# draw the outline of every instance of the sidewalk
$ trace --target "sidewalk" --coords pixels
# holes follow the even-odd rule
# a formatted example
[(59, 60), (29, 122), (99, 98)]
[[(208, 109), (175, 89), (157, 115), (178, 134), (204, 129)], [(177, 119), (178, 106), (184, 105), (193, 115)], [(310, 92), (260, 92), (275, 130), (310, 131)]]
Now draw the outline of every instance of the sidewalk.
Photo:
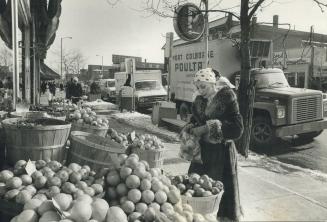
[[(327, 221), (327, 177), (318, 174), (314, 175), (309, 171), (288, 165), (267, 158), (253, 157), (248, 160), (239, 160), (239, 177), (241, 201), (244, 213), (244, 217), (241, 221)], [(189, 164), (183, 160), (177, 161), (178, 150), (179, 148), (178, 144), (173, 144), (167, 143), (166, 162), (163, 169), (173, 175), (186, 174)]]
[[(247, 159), (239, 157), (239, 177), (241, 201), (244, 213), (243, 221), (327, 221), (327, 175), (322, 173), (286, 164), (270, 158), (251, 153)], [(178, 158), (179, 147), (178, 143), (165, 143), (167, 149), (163, 169), (167, 172), (173, 175), (186, 174), (189, 163)], [(151, 122), (151, 118), (144, 115), (139, 115), (136, 113), (133, 115), (127, 113), (128, 117), (123, 114), (116, 115), (115, 118), (123, 121), (135, 127), (142, 127), (164, 135), (174, 136), (171, 132), (167, 135), (167, 130), (156, 127)]]

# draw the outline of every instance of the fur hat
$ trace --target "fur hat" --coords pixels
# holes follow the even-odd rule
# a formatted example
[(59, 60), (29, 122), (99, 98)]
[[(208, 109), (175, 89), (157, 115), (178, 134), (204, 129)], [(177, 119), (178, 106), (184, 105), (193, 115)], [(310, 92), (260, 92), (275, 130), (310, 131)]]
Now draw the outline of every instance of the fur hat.
[(74, 81), (78, 82), (78, 78), (76, 77), (74, 77), (73, 80)]
[(207, 69), (202, 69), (200, 70), (196, 73), (193, 81), (194, 83), (199, 81), (212, 83), (216, 83), (216, 79), (215, 74), (212, 69), (213, 68), (205, 68)]

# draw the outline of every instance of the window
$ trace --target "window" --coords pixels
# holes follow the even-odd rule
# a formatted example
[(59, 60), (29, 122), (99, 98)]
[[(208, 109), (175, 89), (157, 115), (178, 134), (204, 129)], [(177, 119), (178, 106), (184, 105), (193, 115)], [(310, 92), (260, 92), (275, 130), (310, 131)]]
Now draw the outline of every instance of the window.
[(260, 58), (266, 57), (266, 59), (269, 55), (270, 47), (270, 41), (256, 40), (251, 40), (250, 43), (250, 49), (251, 57)]

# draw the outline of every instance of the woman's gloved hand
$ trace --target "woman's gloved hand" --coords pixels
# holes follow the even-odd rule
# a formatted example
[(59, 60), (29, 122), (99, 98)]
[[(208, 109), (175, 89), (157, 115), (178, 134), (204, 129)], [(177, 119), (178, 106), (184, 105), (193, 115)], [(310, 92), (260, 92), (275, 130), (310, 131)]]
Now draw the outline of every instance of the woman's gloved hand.
[(206, 124), (205, 125), (197, 127), (191, 129), (190, 132), (192, 135), (200, 137), (201, 136), (209, 131), (209, 129)]
[(190, 123), (189, 123), (185, 125), (183, 129), (184, 132), (189, 133), (190, 133), (190, 131), (193, 127), (194, 129), (194, 124)]

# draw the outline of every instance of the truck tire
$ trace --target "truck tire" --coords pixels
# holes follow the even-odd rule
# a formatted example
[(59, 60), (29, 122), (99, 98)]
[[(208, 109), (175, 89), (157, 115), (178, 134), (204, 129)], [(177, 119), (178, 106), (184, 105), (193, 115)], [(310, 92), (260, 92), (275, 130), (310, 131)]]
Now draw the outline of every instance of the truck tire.
[(251, 137), (251, 144), (254, 148), (258, 148), (272, 145), (276, 143), (278, 139), (275, 135), (275, 130), (274, 126), (272, 126), (269, 116), (257, 116), (253, 118), (252, 128)]
[(188, 121), (188, 114), (191, 114), (190, 109), (187, 103), (183, 102), (180, 106), (179, 108), (179, 112), (181, 120), (186, 121)]
[(298, 137), (301, 139), (308, 140), (312, 140), (316, 137), (320, 135), (323, 131), (324, 130), (319, 130), (321, 131), (317, 131), (306, 133), (298, 134)]

